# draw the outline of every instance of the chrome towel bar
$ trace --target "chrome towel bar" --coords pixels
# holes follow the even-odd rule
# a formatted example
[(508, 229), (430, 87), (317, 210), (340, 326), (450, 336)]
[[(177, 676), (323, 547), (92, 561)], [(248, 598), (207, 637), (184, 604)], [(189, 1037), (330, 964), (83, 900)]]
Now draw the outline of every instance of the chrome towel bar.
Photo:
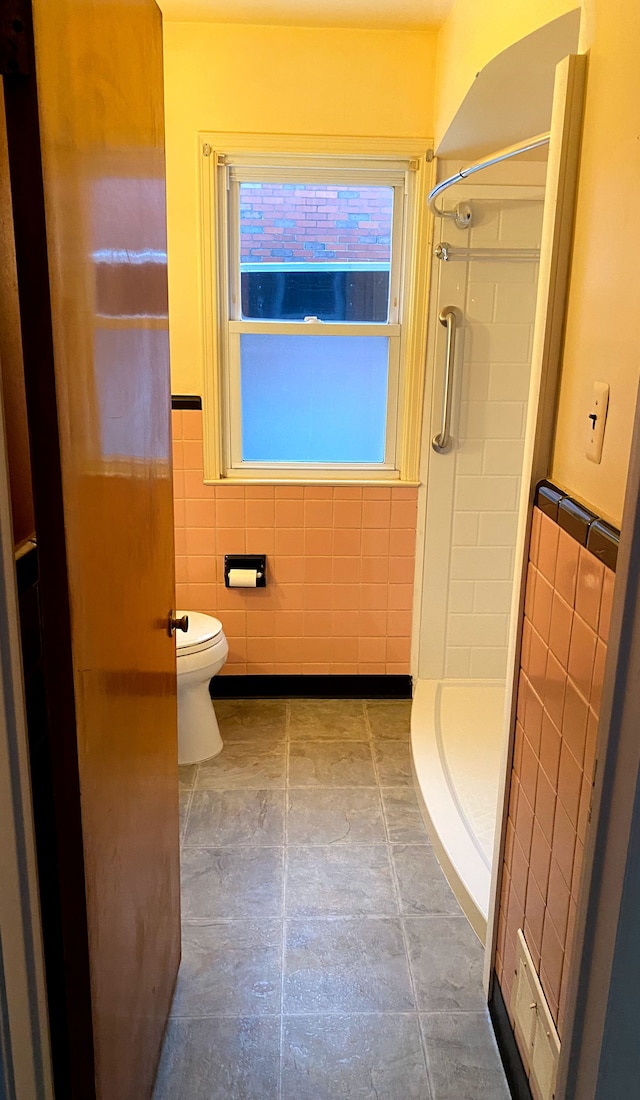
[(453, 246), (446, 242), (440, 242), (434, 250), (434, 257), (445, 262), (483, 260), (497, 262), (501, 261), (538, 262), (540, 257), (540, 250), (536, 248), (461, 248)]

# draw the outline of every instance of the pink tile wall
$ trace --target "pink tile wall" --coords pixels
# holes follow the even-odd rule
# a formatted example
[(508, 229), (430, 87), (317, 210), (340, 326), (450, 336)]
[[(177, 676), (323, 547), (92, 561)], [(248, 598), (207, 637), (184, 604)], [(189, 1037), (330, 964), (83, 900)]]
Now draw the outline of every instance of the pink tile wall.
[(533, 520), (526, 591), (515, 739), (500, 914), (496, 969), (505, 1000), (509, 1004), (515, 969), (516, 932), (521, 927), (562, 1038), (573, 934), (594, 773), (597, 730), (615, 575), (536, 507)]
[[(173, 411), (177, 607), (214, 614), (221, 619), (231, 649), (223, 674), (409, 674), (409, 666), (416, 530), (417, 489), (401, 487), (305, 486), (208, 486), (203, 483), (202, 414), (196, 411)], [(223, 575), (224, 553), (265, 552), (268, 557), (268, 583), (265, 589), (225, 589)]]

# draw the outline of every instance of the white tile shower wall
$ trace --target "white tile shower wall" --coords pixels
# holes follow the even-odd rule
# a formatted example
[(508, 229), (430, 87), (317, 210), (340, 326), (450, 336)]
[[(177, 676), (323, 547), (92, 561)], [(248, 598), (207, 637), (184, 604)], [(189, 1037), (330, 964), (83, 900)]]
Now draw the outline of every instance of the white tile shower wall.
[[(445, 677), (499, 678), (505, 675), (518, 500), (522, 462), (537, 281), (537, 264), (530, 262), (476, 260), (466, 265), (466, 292), (464, 296), (464, 351), (454, 461), (452, 535), (448, 574), (449, 597), (445, 627)], [(446, 232), (450, 243), (460, 246), (525, 248), (540, 247), (542, 201), (536, 200), (473, 201), (474, 221), (470, 234)]]

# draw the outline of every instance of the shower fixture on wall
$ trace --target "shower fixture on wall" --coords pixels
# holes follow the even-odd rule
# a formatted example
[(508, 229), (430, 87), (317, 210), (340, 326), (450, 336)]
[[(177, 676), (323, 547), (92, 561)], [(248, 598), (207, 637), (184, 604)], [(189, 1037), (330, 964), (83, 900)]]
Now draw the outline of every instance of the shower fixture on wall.
[(432, 209), (443, 217), (453, 218), (456, 226), (461, 229), (468, 229), (472, 225), (473, 213), (471, 206), (468, 202), (459, 202), (451, 211), (442, 211), (436, 210), (435, 205)]
[(503, 161), (541, 147), (549, 142), (549, 132), (509, 147), (481, 160), (477, 163), (462, 169), (457, 173), (438, 184), (431, 191), (428, 198), (428, 208), (436, 216), (454, 219), (456, 225), (462, 229), (470, 228), (472, 221), (472, 210), (468, 203), (459, 203), (451, 210), (445, 210), (436, 206), (436, 199), (450, 187), (466, 179), (477, 172), (483, 170)]

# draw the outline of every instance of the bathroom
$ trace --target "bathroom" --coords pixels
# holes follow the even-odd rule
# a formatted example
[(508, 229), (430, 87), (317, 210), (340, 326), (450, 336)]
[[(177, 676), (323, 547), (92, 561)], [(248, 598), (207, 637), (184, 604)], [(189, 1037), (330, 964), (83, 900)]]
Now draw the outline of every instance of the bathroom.
[[(533, 454), (543, 387), (533, 339), (546, 189), (549, 185), (547, 141), (460, 181), (433, 200), (434, 224), (418, 224), (409, 347), (426, 347), (425, 378), (407, 375), (411, 406), (423, 406), (422, 438), (407, 461), (399, 485), (301, 484), (217, 481), (215, 427), (201, 409), (213, 405), (212, 355), (193, 346), (204, 299), (214, 296), (204, 242), (186, 228), (198, 221), (204, 181), (193, 168), (193, 135), (234, 162), (234, 134), (241, 133), (240, 153), (273, 132), (306, 134), (307, 152), (343, 148), (382, 155), (389, 149), (433, 147), (425, 104), (434, 94), (433, 37), (402, 32), (194, 24), (165, 21), (169, 262), (171, 317), (177, 605), (218, 616), (229, 644), (229, 655), (211, 691), (219, 709), (235, 696), (289, 695), (294, 726), (297, 695), (413, 696), (411, 747), (393, 745), (394, 782), (406, 783), (412, 765), (431, 844), (462, 909), (491, 957), (494, 885), (500, 864), (501, 824), (499, 813), (515, 693), (508, 680), (514, 664), (522, 584), (517, 571), (525, 543), (534, 471), (548, 472), (549, 452)], [(422, 164), (421, 196), (462, 168), (551, 128), (554, 65), (579, 48), (580, 12), (571, 11), (504, 49), (486, 65), (440, 141), (437, 168)], [(574, 914), (579, 877), (572, 861), (560, 878), (552, 828), (535, 849), (537, 913), (529, 938), (555, 1029), (563, 1030), (567, 986), (556, 963)], [(450, 306), (458, 310), (451, 422), (453, 446), (437, 451), (430, 442), (440, 429), (446, 335), (436, 317)], [(224, 555), (267, 554), (268, 586), (247, 592), (225, 586)], [(546, 894), (552, 867), (567, 909), (542, 939)], [(497, 964), (502, 977), (505, 950), (515, 965), (515, 929), (503, 899)], [(584, 811), (571, 795), (572, 827), (584, 842)], [(314, 94), (291, 95), (307, 68), (313, 71)], [(293, 250), (296, 235), (285, 224), (276, 244)], [(240, 233), (257, 226), (265, 249), (265, 223), (240, 221)], [(506, 83), (517, 109), (503, 110)], [(449, 252), (444, 259), (435, 250), (444, 241)], [(374, 761), (384, 765), (374, 737)], [(521, 876), (528, 859), (519, 848)], [(489, 1078), (481, 1087), (500, 1089)], [(507, 1000), (513, 984), (504, 977)]]
[[(614, 356), (596, 317), (634, 310), (632, 270), (625, 277), (626, 230), (610, 219), (614, 179), (623, 205), (634, 195), (626, 166), (633, 129), (633, 61), (620, 26), (638, 18), (627, 0), (615, 19), (602, 2), (514, 4), (508, 20), (498, 3), (478, 12), (468, 0), (443, 4), (428, 25), (413, 4), (391, 15), (299, 8), (261, 24), (249, 0), (230, 14), (185, 0), (162, 3), (175, 591), (171, 621), (177, 647), (182, 747), (200, 721), (184, 720), (185, 668), (198, 666), (198, 708), (220, 726), (181, 756), (182, 965), (172, 1009), (169, 969), (177, 970), (177, 855), (170, 832), (175, 796), (165, 765), (151, 817), (131, 808), (145, 772), (109, 760), (108, 729), (125, 760), (124, 701), (103, 717), (101, 753), (81, 759), (84, 829), (97, 831), (96, 853), (110, 852), (110, 827), (87, 792), (128, 792), (118, 837), (156, 833), (171, 865), (171, 887), (160, 906), (171, 943), (161, 996), (169, 1022), (155, 1099), (343, 1095), (446, 1100), (566, 1097), (578, 997), (596, 757), (637, 377), (632, 340), (618, 328)], [(238, 459), (239, 359), (252, 340), (380, 340), (380, 323), (387, 325), (388, 387), (384, 392), (384, 461), (349, 470), (349, 458), (302, 473), (285, 462), (276, 473)], [(225, 245), (225, 229), (237, 215), (241, 239), (266, 225), (242, 188), (312, 186), (303, 158), (315, 164), (328, 219), (352, 224), (356, 188), (393, 192), (393, 218), (359, 212), (365, 276), (350, 299), (363, 313), (324, 318), (316, 297), (292, 316), (250, 313), (244, 291), (259, 266), (291, 261), (291, 211), (285, 211), (266, 256)], [(117, 208), (138, 201), (136, 171), (105, 158), (107, 185), (89, 185), (88, 236), (98, 291), (93, 393), (78, 409), (100, 438), (76, 433), (86, 471), (108, 466), (105, 492), (122, 513), (141, 500), (118, 479), (130, 458), (133, 484), (163, 446), (127, 420), (126, 378), (107, 371), (112, 338), (132, 322), (108, 275), (130, 264), (163, 270), (162, 232), (150, 243)], [(98, 605), (136, 674), (128, 690), (99, 633), (84, 627), (76, 674), (125, 699), (171, 681), (164, 638), (139, 657), (102, 582), (116, 544), (97, 540), (98, 523), (79, 529), (93, 566), (69, 574)], [(167, 310), (158, 296), (141, 311), (150, 360), (163, 355)], [(98, 914), (89, 920), (89, 957), (116, 908), (104, 882), (87, 870)], [(139, 546), (128, 523), (122, 538), (138, 570), (169, 543), (152, 519)], [(150, 1094), (159, 1048), (157, 1019), (138, 1078), (140, 1094)], [(94, 1037), (109, 1050), (127, 1046), (121, 1015), (116, 1039), (97, 1014)], [(95, 505), (81, 478), (64, 492), (89, 514)], [(122, 996), (105, 957), (97, 988)], [(154, 395), (155, 426), (166, 423), (168, 394)], [(170, 512), (168, 467), (160, 461), (164, 520)], [(346, 422), (361, 415), (363, 388), (353, 388)], [(159, 211), (157, 161), (144, 200)], [(121, 1067), (111, 1086), (122, 1100), (131, 1086)], [(366, 311), (383, 281), (385, 316)], [(523, 145), (518, 154), (482, 167), (503, 149)], [(130, 578), (121, 591), (133, 606), (139, 597)], [(139, 870), (152, 849), (135, 847)]]

